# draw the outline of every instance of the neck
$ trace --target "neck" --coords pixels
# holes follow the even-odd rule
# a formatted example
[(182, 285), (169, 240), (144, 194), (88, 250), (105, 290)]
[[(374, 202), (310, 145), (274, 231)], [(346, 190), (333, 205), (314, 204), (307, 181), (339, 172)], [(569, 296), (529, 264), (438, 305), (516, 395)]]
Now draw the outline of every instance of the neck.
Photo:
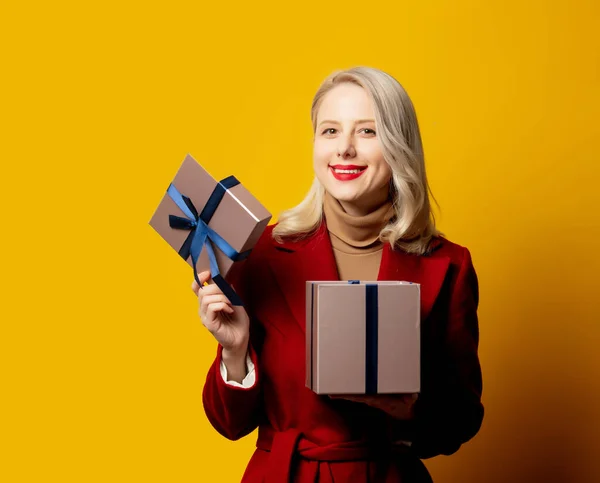
[(377, 205), (373, 205), (369, 211), (364, 214), (354, 214), (347, 212), (343, 204), (326, 191), (323, 207), (327, 225), (329, 232), (350, 247), (363, 248), (382, 244), (379, 240), (379, 234), (381, 230), (390, 220), (394, 214), (394, 208), (391, 200), (387, 199), (380, 201)]

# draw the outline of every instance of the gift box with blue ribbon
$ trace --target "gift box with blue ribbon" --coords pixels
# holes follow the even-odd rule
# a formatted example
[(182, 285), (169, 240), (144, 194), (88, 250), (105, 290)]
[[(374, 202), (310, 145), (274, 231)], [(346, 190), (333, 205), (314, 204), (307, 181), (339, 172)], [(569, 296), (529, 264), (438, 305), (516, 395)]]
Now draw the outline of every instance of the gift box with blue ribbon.
[(349, 281), (306, 281), (306, 386), (318, 394), (414, 394), (420, 392), (420, 284), (398, 281), (381, 281), (371, 282), (353, 280)]
[(272, 216), (266, 209), (233, 175), (218, 181), (209, 174), (192, 156), (187, 155), (169, 186), (149, 223), (173, 249), (194, 268), (193, 275), (200, 284), (197, 274), (210, 269), (212, 281), (217, 284), (234, 305), (242, 305), (242, 301), (227, 282), (235, 266), (240, 264), (249, 254), (268, 224)]

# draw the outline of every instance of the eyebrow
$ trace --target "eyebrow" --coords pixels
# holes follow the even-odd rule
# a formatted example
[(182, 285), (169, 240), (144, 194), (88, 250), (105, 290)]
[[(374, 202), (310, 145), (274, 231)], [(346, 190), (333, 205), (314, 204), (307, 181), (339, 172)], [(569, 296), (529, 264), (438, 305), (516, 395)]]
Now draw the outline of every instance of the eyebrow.
[[(355, 122), (358, 124), (359, 124), (371, 122), (375, 122), (375, 120), (373, 119), (362, 119)], [(317, 125), (319, 126), (322, 124), (326, 123), (330, 123), (339, 124), (339, 122), (338, 121), (330, 120), (323, 120)]]

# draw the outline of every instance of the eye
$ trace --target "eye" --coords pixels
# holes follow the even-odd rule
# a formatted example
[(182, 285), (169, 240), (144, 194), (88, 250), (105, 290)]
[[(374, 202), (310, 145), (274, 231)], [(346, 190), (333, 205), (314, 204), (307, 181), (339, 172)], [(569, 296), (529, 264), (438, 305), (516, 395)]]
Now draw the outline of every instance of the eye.
[(376, 134), (374, 130), (373, 129), (365, 128), (361, 130), (366, 134), (370, 135), (374, 135)]
[(327, 128), (321, 133), (324, 134), (334, 134), (336, 130), (335, 128)]

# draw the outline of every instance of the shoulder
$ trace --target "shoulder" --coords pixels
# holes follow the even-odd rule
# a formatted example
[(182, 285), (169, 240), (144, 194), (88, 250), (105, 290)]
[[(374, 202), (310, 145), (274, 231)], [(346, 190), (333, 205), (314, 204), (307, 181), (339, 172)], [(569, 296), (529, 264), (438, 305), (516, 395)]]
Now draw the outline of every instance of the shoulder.
[(431, 239), (429, 252), (423, 256), (434, 258), (449, 258), (451, 263), (452, 264), (461, 265), (467, 261), (470, 261), (471, 257), (470, 251), (467, 247), (454, 242), (443, 236), (435, 236)]
[(326, 235), (326, 230), (323, 224), (313, 233), (306, 236), (294, 239), (290, 238), (286, 239), (281, 242), (277, 241), (273, 236), (273, 232), (278, 223), (267, 226), (252, 250), (252, 256), (256, 259), (266, 257), (281, 251), (293, 252), (303, 247), (308, 244), (318, 241), (320, 237)]
[(273, 237), (273, 230), (277, 224), (273, 224), (267, 226), (259, 238), (252, 251), (254, 257), (260, 256), (266, 254), (274, 248), (276, 242)]
[(273, 238), (273, 230), (277, 224), (273, 224), (267, 226), (252, 249), (248, 259), (251, 265), (260, 264), (266, 259), (270, 257), (274, 251), (276, 251), (278, 245), (277, 241)]
[(430, 251), (424, 257), (435, 259), (445, 259), (448, 263), (448, 273), (453, 285), (456, 283), (468, 283), (473, 285), (477, 285), (477, 274), (473, 262), (471, 252), (467, 247), (452, 241), (442, 236), (436, 236), (432, 238), (430, 245)]
[(464, 298), (465, 294), (470, 294), (477, 305), (478, 295), (478, 276), (473, 263), (470, 250), (466, 247), (440, 236), (436, 236), (432, 245), (434, 248), (429, 256), (449, 259), (449, 267), (448, 274), (453, 293), (455, 293), (458, 299)]

